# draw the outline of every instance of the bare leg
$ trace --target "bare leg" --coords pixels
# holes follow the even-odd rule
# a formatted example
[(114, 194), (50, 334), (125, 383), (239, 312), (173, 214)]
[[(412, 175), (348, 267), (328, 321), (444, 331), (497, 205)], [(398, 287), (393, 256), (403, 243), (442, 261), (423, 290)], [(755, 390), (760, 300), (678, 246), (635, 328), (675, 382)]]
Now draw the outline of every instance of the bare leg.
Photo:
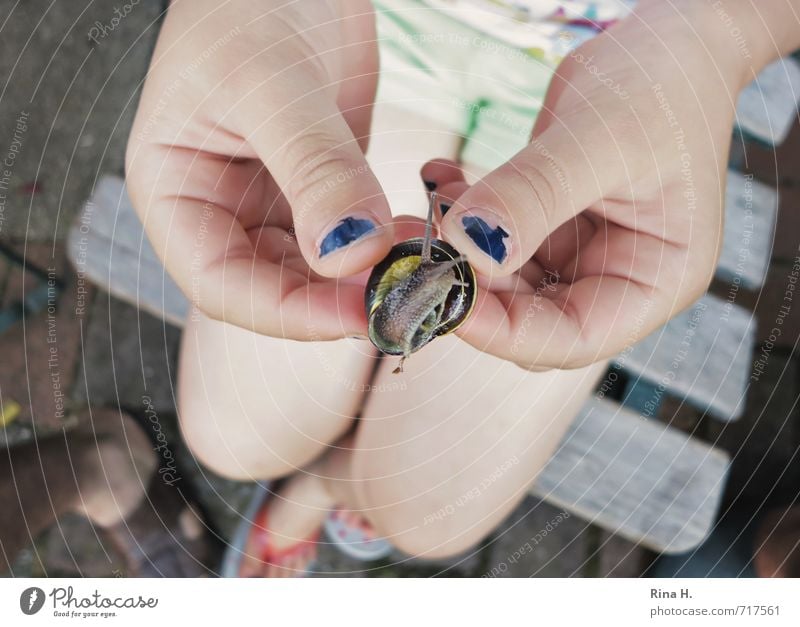
[[(514, 508), (551, 455), (605, 367), (602, 363), (581, 370), (532, 373), (473, 349), (455, 337), (440, 339), (411, 358), (403, 375), (392, 375), (397, 360), (384, 359), (368, 396), (352, 451), (346, 445), (293, 477), (278, 497), (270, 527), (278, 544), (301, 540), (312, 525), (320, 525), (328, 508), (337, 505), (363, 512), (382, 534), (408, 553), (433, 557), (458, 553), (478, 542)], [(371, 160), (397, 211), (424, 210), (425, 196), (417, 174), (426, 154), (398, 158), (403, 176), (394, 176), (392, 141), (382, 145), (379, 134)], [(315, 428), (300, 412), (283, 409), (277, 413), (262, 400), (248, 410), (272, 422), (265, 435), (246, 418), (228, 446), (254, 447), (254, 452), (241, 458), (251, 467), (259, 454), (271, 458), (270, 446), (284, 445), (287, 417), (301, 421), (300, 427), (287, 430), (289, 434), (308, 433)], [(317, 400), (318, 410), (331, 409), (345, 424), (327, 433), (329, 443), (347, 427), (346, 410), (358, 405), (357, 399), (332, 396)], [(394, 113), (376, 110), (376, 125), (406, 127), (408, 120), (393, 120)], [(277, 340), (265, 340), (262, 348), (283, 355), (279, 371), (285, 375), (287, 356)], [(314, 374), (313, 352), (306, 373), (318, 377), (317, 383), (303, 383), (303, 391), (319, 394), (321, 373)], [(301, 445), (282, 454), (298, 466), (314, 455), (300, 455)], [(237, 351), (235, 360), (251, 364), (259, 356)], [(228, 394), (236, 384), (224, 373), (221, 386)], [(224, 406), (228, 404), (199, 399), (207, 406)], [(220, 432), (216, 432), (211, 439), (217, 451)], [(217, 422), (206, 410), (206, 426)], [(343, 371), (347, 371), (346, 356), (340, 355)], [(424, 126), (421, 121), (414, 121), (420, 131)], [(231, 361), (217, 356), (216, 363)]]
[(606, 364), (600, 363), (580, 370), (531, 373), (481, 352), (452, 336), (437, 341), (408, 360), (403, 375), (390, 374), (394, 366), (390, 359), (382, 362), (375, 385), (407, 384), (403, 392), (373, 392), (366, 403), (351, 464), (357, 501), (376, 528), (400, 549), (415, 555), (435, 557), (457, 554), (476, 544), (502, 521), (524, 497), (538, 473), (549, 460), (573, 418), (591, 393)]
[[(246, 480), (274, 478), (295, 472), (272, 501), (269, 514), (269, 529), (274, 547), (283, 549), (302, 539), (321, 524), (328, 510), (336, 503), (350, 502), (351, 481), (322, 479), (349, 475), (349, 450), (331, 452), (312, 464), (330, 444), (346, 433), (361, 408), (377, 354), (369, 342), (350, 340), (325, 343), (298, 343), (260, 336), (203, 317), (188, 322), (184, 333), (179, 374), (179, 410), (183, 434), (191, 450), (202, 462), (223, 476)], [(396, 215), (416, 212), (424, 217), (425, 193), (419, 181), (419, 168), (429, 154), (454, 154), (460, 137), (442, 128), (433, 128), (429, 120), (391, 107), (379, 106), (375, 112), (370, 163), (380, 179)], [(251, 559), (245, 559), (241, 570), (248, 575), (281, 575)], [(290, 565), (302, 571), (302, 563)]]
[[(366, 341), (346, 340), (322, 343), (293, 342), (258, 335), (202, 316), (188, 322), (183, 335), (178, 386), (181, 426), (188, 445), (202, 462), (224, 476), (247, 480), (279, 477), (308, 464), (330, 444), (346, 432), (364, 399), (363, 391), (373, 370), (376, 350)], [(429, 155), (454, 155), (460, 142), (459, 136), (416, 114), (383, 104), (375, 107), (369, 163), (380, 180), (395, 213), (416, 213), (424, 218), (427, 202), (418, 171)]]
[(375, 351), (365, 340), (342, 340), (334, 342), (296, 342), (260, 336), (234, 326), (202, 317), (197, 321), (189, 321), (183, 334), (178, 387), (180, 422), (185, 439), (195, 455), (209, 467), (224, 476), (244, 480), (258, 480), (279, 477), (305, 466), (348, 429), (362, 402), (364, 389), (373, 368)]
[(352, 444), (347, 442), (293, 479), (292, 499), (281, 499), (281, 533), (297, 540), (299, 532), (309, 530), (297, 521), (315, 520), (321, 524), (325, 511), (337, 505), (360, 512), (394, 545), (412, 555), (434, 558), (455, 555), (477, 544), (516, 507), (553, 453), (580, 407), (586, 401), (606, 366), (603, 362), (579, 370), (532, 373), (480, 352), (452, 336), (438, 340), (409, 360), (403, 374), (392, 374), (396, 360), (383, 359)]

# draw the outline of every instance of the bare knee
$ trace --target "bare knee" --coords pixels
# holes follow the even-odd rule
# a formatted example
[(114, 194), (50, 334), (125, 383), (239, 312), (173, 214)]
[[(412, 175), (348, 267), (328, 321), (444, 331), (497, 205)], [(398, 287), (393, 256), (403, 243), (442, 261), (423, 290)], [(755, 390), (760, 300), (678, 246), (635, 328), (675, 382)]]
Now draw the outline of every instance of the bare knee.
[(265, 450), (261, 452), (253, 451), (251, 446), (243, 446), (226, 444), (219, 441), (215, 443), (206, 434), (184, 430), (184, 439), (188, 448), (196, 460), (216, 474), (227, 479), (239, 481), (250, 481), (274, 479), (291, 473), (293, 469), (299, 467), (287, 460), (283, 460)]
[[(277, 420), (270, 420), (269, 416), (260, 416), (257, 428), (251, 428), (246, 420), (235, 419), (231, 416), (219, 416), (209, 407), (200, 405), (196, 402), (180, 399), (180, 421), (184, 441), (195, 458), (206, 467), (224, 478), (241, 481), (269, 480), (288, 475), (310, 463), (326, 446), (326, 442), (319, 441), (287, 428)], [(237, 427), (227, 426), (226, 421)]]
[(386, 538), (399, 550), (411, 556), (426, 559), (439, 559), (452, 557), (465, 553), (477, 545), (491, 530), (485, 527), (469, 508), (457, 508), (453, 503), (441, 502), (423, 495), (412, 497), (406, 501), (388, 505), (370, 497), (367, 489), (366, 513), (379, 534)]

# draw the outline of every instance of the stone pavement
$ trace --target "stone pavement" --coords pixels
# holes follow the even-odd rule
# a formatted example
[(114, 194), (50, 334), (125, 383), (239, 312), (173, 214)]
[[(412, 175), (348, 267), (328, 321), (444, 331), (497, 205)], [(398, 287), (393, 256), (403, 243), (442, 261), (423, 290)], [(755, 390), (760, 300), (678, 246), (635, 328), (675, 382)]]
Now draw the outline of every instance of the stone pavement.
[[(20, 255), (29, 266), (42, 270), (45, 276), (0, 259), (0, 302), (4, 308), (37, 295), (44, 301), (29, 303), (25, 317), (0, 334), (0, 387), (4, 404), (14, 400), (19, 412), (0, 432), (0, 445), (11, 445), (85, 420), (84, 406), (113, 406), (143, 417), (149, 397), (182, 471), (202, 502), (216, 531), (229, 537), (252, 487), (216, 477), (193, 461), (178, 435), (174, 396), (179, 331), (89, 286), (80, 286), (64, 257), (64, 234), (101, 172), (122, 173), (124, 145), (139, 87), (155, 39), (162, 2), (143, 0), (112, 31), (92, 42), (87, 36), (97, 21), (106, 26), (114, 16), (113, 5), (83, 1), (55, 3), (31, 0), (16, 9), (0, 42), (0, 73), (11, 81), (0, 103), (0, 152), (16, 145), (9, 197), (0, 214), (0, 243)], [(780, 186), (781, 212), (775, 236), (774, 257), (765, 287), (758, 293), (739, 292), (737, 303), (756, 311), (759, 343), (754, 359), (767, 357), (762, 376), (752, 384), (744, 418), (726, 426), (676, 401), (666, 401), (658, 418), (727, 449), (734, 459), (724, 507), (746, 507), (753, 511), (794, 498), (800, 481), (798, 394), (800, 387), (796, 342), (800, 332), (800, 306), (793, 307), (776, 342), (769, 340), (786, 282), (800, 244), (800, 125), (796, 124), (787, 142), (777, 150), (751, 144), (736, 147), (737, 159), (760, 180)], [(431, 563), (398, 555), (366, 568), (324, 545), (316, 568), (321, 576), (635, 576), (645, 573), (655, 556), (640, 547), (530, 497), (479, 547), (458, 559)], [(16, 561), (14, 575), (120, 575), (119, 560), (85, 520), (71, 515), (38, 538)], [(30, 45), (23, 52), (22, 32), (45, 15)], [(725, 298), (728, 286), (717, 281), (712, 290)], [(46, 308), (51, 297), (59, 302), (51, 315)]]

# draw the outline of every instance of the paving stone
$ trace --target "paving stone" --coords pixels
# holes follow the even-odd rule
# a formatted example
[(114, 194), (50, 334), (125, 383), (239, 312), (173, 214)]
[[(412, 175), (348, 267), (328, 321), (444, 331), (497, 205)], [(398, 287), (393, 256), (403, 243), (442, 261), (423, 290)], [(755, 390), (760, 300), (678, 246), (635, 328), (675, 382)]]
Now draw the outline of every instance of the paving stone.
[(791, 350), (796, 349), (800, 331), (800, 256), (795, 263), (781, 262), (774, 262), (770, 268), (763, 290), (757, 295), (758, 301), (753, 307), (757, 321), (757, 342), (763, 343), (770, 342), (776, 346)]
[(252, 496), (255, 487), (255, 483), (234, 481), (220, 477), (197, 462), (188, 450), (182, 440), (177, 440), (177, 458), (180, 472), (185, 474), (185, 479), (190, 482), (195, 496), (202, 505), (217, 533), (221, 542), (226, 543), (230, 541)]
[(638, 545), (616, 535), (600, 530), (600, 540), (598, 550), (599, 555), (597, 576), (606, 578), (637, 577), (643, 575), (644, 567), (649, 558), (650, 552)]
[(514, 512), (494, 535), (494, 539), (489, 546), (489, 557), (486, 563), (486, 569), (480, 576), (493, 577), (569, 577), (582, 576), (588, 561), (588, 523), (566, 512), (534, 498), (527, 498)]
[(120, 576), (124, 574), (124, 567), (113, 547), (108, 545), (101, 531), (95, 527), (84, 517), (68, 513), (43, 534), (37, 545), (40, 549), (49, 576), (91, 577), (101, 577)]
[(398, 573), (403, 569), (393, 566), (390, 561), (388, 565), (384, 562), (377, 563), (366, 563), (355, 560), (343, 554), (333, 545), (329, 543), (323, 543), (318, 546), (318, 556), (311, 577), (316, 578), (336, 577), (357, 578), (386, 576), (387, 572)]
[(488, 559), (487, 549), (482, 546), (455, 558), (431, 560), (409, 557), (397, 551), (385, 559), (366, 563), (355, 560), (345, 555), (323, 536), (324, 543), (320, 545), (318, 557), (312, 577), (368, 577), (372, 578), (393, 577), (424, 577), (428, 578), (441, 577), (451, 578), (480, 577), (486, 570), (485, 565)]
[(4, 309), (19, 303), (23, 300), (25, 294), (29, 294), (34, 289), (41, 284), (41, 280), (31, 272), (25, 272), (24, 268), (16, 263), (6, 261), (7, 270), (4, 285), (4, 289), (0, 297), (0, 305)]
[(8, 277), (11, 271), (12, 264), (6, 260), (4, 256), (0, 256), (0, 298), (4, 292)]
[(698, 435), (698, 428), (703, 416), (703, 412), (691, 406), (683, 400), (670, 396), (666, 396), (663, 400), (657, 415), (658, 419), (669, 426), (682, 430), (686, 433), (694, 436)]
[[(743, 147), (739, 145), (736, 150), (741, 153), (738, 160), (742, 169), (753, 173), (758, 180), (773, 185), (800, 185), (800, 172), (796, 166), (800, 159), (800, 123), (795, 121), (785, 141), (777, 147), (759, 144), (748, 140)], [(740, 142), (734, 137), (734, 146)]]
[(44, 272), (52, 270), (56, 277), (63, 280), (74, 273), (73, 269), (67, 258), (66, 248), (63, 239), (59, 239), (44, 241), (22, 240), (4, 237), (1, 242), (4, 247), (19, 258), (24, 260), (30, 270)]
[(116, 16), (114, 4), (89, 0), (52, 3), (48, 0), (32, 0), (16, 4), (7, 17), (0, 40), (0, 72), (12, 87), (6, 90), (0, 103), (0, 153), (3, 159), (12, 151), (14, 155), (0, 228), (1, 234), (36, 240), (50, 240), (65, 233), (74, 214), (89, 195), (95, 179), (100, 172), (122, 172), (125, 146), (140, 88), (158, 31), (156, 20), (162, 8), (160, 0), (145, 0), (132, 6), (131, 11), (104, 37), (92, 43), (88, 36), (96, 21), (107, 27)]
[(42, 566), (37, 556), (36, 549), (32, 546), (22, 549), (12, 562), (9, 569), (3, 572), (2, 568), (6, 565), (0, 562), (0, 577), (37, 577), (42, 576)]
[(389, 560), (390, 564), (405, 576), (454, 577), (480, 577), (486, 572), (486, 568), (491, 552), (489, 546), (492, 539), (490, 538), (460, 555), (444, 559), (429, 559), (411, 558), (398, 552), (394, 553)]
[(779, 207), (776, 230), (773, 246), (773, 258), (792, 262), (800, 253), (800, 187), (782, 187), (779, 191)]
[[(731, 454), (731, 466), (724, 500), (726, 504), (741, 500), (758, 504), (765, 500), (769, 501), (796, 498), (798, 481), (800, 477), (800, 399), (798, 394), (800, 386), (800, 370), (796, 359), (774, 352), (768, 354), (756, 380), (752, 381), (744, 414), (739, 421), (725, 425), (716, 421), (709, 421), (707, 425), (709, 440)], [(755, 360), (762, 359), (757, 350)]]
[[(764, 285), (760, 291), (748, 291), (718, 280), (712, 286), (714, 293), (727, 302), (732, 303), (754, 312), (756, 323), (756, 332), (755, 337), (756, 345), (770, 343), (776, 347), (792, 350), (800, 337), (800, 256), (796, 263), (785, 261), (772, 260)], [(757, 345), (753, 353), (760, 353)]]
[[(54, 280), (45, 282), (13, 264), (2, 300), (4, 307), (25, 297), (29, 299), (34, 289), (38, 294), (38, 313), (26, 312), (22, 319), (0, 336), (0, 389), (4, 401), (14, 400), (21, 406), (20, 414), (12, 424), (34, 425), (41, 433), (59, 429), (66, 424), (69, 407), (68, 398), (77, 367), (80, 342), (80, 321), (75, 317), (76, 291), (71, 289), (59, 290)], [(59, 272), (68, 277), (63, 268), (67, 266), (62, 247), (57, 247), (55, 256), (50, 262), (55, 277)]]
[(174, 386), (180, 337), (179, 330), (104, 293), (98, 293), (91, 308), (88, 325), (84, 332), (83, 365), (74, 393), (75, 400), (95, 406), (121, 407), (140, 414), (144, 408), (143, 398), (149, 397), (156, 412), (175, 414)]

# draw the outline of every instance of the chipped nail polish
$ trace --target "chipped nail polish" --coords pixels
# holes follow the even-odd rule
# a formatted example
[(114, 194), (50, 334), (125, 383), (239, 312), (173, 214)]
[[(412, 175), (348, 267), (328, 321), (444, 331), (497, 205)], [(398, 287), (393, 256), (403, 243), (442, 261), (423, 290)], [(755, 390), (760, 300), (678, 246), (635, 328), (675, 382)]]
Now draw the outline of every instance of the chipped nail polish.
[(506, 258), (508, 254), (508, 248), (505, 240), (509, 237), (509, 233), (499, 225), (492, 227), (483, 218), (473, 215), (465, 215), (462, 219), (462, 225), (466, 233), (479, 249), (489, 256), (497, 263), (502, 263)]
[(355, 241), (376, 230), (376, 223), (369, 219), (352, 217), (348, 217), (341, 220), (321, 241), (319, 248), (319, 256), (323, 257), (329, 254), (349, 245)]
[(441, 202), (439, 206), (440, 206), (441, 215), (444, 216), (447, 212), (452, 207), (452, 203), (449, 203)]
[(427, 190), (427, 191), (432, 192), (437, 189), (437, 183), (434, 181), (430, 181), (424, 180), (423, 182)]

